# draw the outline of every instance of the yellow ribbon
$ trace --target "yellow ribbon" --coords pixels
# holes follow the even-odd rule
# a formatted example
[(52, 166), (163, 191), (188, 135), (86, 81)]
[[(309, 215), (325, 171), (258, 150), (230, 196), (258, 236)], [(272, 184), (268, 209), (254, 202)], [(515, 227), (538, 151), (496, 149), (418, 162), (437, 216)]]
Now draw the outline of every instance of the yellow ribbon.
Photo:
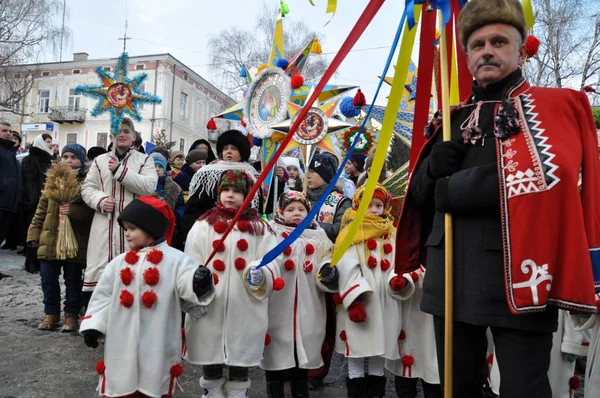
[(396, 121), (396, 115), (399, 108), (404, 90), (404, 86), (409, 67), (422, 6), (416, 4), (414, 8), (415, 14), (415, 26), (411, 31), (406, 24), (404, 30), (400, 50), (398, 56), (392, 85), (388, 101), (387, 110), (384, 117), (374, 158), (361, 202), (356, 212), (356, 216), (351, 224), (347, 234), (339, 244), (337, 249), (333, 253), (331, 264), (333, 266), (339, 262), (352, 243), (353, 238), (357, 232), (365, 215), (371, 199), (374, 193), (381, 171), (386, 159), (389, 146), (393, 133), (394, 126)]
[[(337, 7), (337, 0), (328, 0), (326, 11), (326, 14), (332, 13), (331, 19), (324, 25), (326, 26), (332, 20), (335, 15)], [(308, 0), (311, 5), (315, 7), (313, 0)]]
[(526, 29), (529, 31), (534, 26), (535, 22), (535, 18), (532, 5), (531, 0), (523, 0), (522, 3), (526, 24)]

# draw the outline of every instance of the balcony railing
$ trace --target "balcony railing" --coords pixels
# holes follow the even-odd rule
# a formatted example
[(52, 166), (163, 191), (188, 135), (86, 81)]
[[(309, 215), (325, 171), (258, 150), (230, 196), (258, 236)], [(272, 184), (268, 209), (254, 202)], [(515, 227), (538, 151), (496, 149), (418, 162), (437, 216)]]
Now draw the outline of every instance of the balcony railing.
[(65, 106), (59, 107), (50, 108), (50, 112), (48, 116), (51, 121), (59, 123), (81, 123), (85, 122), (86, 114), (87, 109), (83, 108), (76, 108)]

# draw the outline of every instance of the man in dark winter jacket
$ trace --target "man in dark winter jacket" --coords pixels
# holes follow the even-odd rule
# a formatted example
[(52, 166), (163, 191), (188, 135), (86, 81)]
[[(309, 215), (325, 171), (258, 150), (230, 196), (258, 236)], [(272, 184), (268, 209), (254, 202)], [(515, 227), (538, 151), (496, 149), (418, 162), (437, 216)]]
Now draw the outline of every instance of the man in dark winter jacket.
[(23, 192), (21, 172), (19, 163), (16, 158), (16, 148), (12, 139), (11, 124), (0, 119), (0, 244), (5, 240), (8, 229), (15, 214), (22, 197)]

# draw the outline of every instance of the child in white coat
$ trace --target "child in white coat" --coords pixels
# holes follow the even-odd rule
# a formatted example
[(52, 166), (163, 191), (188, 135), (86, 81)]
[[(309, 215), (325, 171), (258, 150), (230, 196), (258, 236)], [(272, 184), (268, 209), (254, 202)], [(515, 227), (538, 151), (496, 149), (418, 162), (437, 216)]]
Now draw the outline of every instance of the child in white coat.
[[(196, 221), (187, 237), (185, 252), (199, 264), (205, 264), (213, 273), (216, 294), (207, 307), (207, 313), (195, 320), (186, 315), (185, 327), (187, 348), (183, 358), (190, 363), (203, 366), (203, 376), (199, 381), (204, 390), (204, 397), (246, 397), (251, 383), (248, 377), (248, 368), (260, 365), (267, 337), (268, 315), (268, 298), (274, 290), (282, 289), (285, 282), (279, 277), (276, 266), (269, 264), (256, 270), (257, 262), (269, 251), (276, 246), (276, 238), (270, 227), (257, 213), (256, 208), (248, 208), (244, 213), (224, 242), (220, 243), (223, 235), (253, 185), (253, 179), (244, 170), (227, 170), (222, 174), (218, 187), (218, 201), (216, 207), (207, 212)], [(228, 380), (223, 375), (223, 369), (226, 364), (229, 368)], [(213, 259), (206, 263), (214, 248), (217, 252)]]
[[(384, 359), (394, 360), (399, 358), (398, 341), (401, 330), (401, 308), (398, 300), (406, 299), (414, 292), (414, 286), (403, 277), (395, 274), (393, 266), (395, 230), (390, 214), (391, 206), (391, 198), (386, 189), (378, 184), (365, 216), (357, 233), (352, 241), (352, 245), (346, 252), (337, 266), (339, 277), (339, 286), (336, 351), (348, 357), (348, 375), (347, 384), (349, 397), (383, 397), (385, 392)], [(364, 186), (356, 191), (353, 200), (353, 207), (345, 212), (342, 223), (343, 228), (336, 242), (336, 246), (343, 240), (355, 216), (364, 192)], [(365, 379), (364, 361), (368, 359), (368, 374)]]
[(171, 397), (183, 371), (181, 364), (181, 301), (197, 305), (206, 304), (213, 294), (210, 273), (205, 267), (198, 268), (192, 260), (181, 252), (170, 247), (164, 239), (170, 240), (173, 232), (175, 218), (169, 206), (158, 199), (148, 196), (133, 200), (119, 215), (118, 221), (125, 230), (125, 236), (131, 250), (117, 257), (109, 263), (93, 293), (85, 315), (82, 319), (80, 330), (87, 346), (94, 348), (98, 347), (98, 338), (105, 335), (104, 360), (96, 364), (96, 371), (100, 375), (99, 394), (105, 397)]
[[(300, 237), (289, 246), (278, 259), (282, 277), (285, 281), (286, 288), (273, 294), (269, 300), (268, 337), (269, 343), (265, 347), (261, 368), (266, 371), (268, 398), (284, 398), (284, 382), (289, 380), (291, 384), (292, 398), (308, 397), (308, 369), (317, 369), (323, 365), (321, 353), (323, 342), (325, 338), (326, 314), (326, 300), (324, 292), (335, 293), (338, 281), (333, 274), (327, 281), (319, 282), (317, 275), (322, 267), (329, 267), (333, 245), (324, 230), (314, 220)], [(275, 232), (278, 241), (284, 240), (309, 213), (312, 206), (305, 194), (295, 191), (288, 191), (280, 196), (277, 205), (275, 219), (269, 223)]]

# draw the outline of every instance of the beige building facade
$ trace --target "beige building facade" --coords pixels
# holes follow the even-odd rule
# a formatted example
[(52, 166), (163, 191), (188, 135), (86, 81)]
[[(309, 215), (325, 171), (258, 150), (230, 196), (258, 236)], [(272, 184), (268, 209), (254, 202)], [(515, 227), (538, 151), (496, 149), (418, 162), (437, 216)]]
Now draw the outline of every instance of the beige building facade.
[[(22, 66), (23, 70), (29, 70), (34, 77), (33, 86), (20, 106), (24, 116), (0, 110), (0, 117), (12, 124), (13, 129), (20, 132), (23, 138), (23, 146), (31, 142), (40, 134), (48, 133), (60, 141), (61, 147), (68, 143), (78, 143), (87, 148), (95, 146), (107, 147), (110, 142), (110, 116), (109, 112), (97, 117), (91, 117), (90, 113), (97, 103), (97, 99), (75, 94), (75, 87), (82, 85), (99, 85), (99, 80), (95, 70), (100, 67), (114, 74), (118, 58), (104, 59), (89, 59), (87, 53), (75, 53), (72, 61)], [(235, 101), (185, 65), (169, 54), (151, 55), (129, 57), (128, 74), (129, 78), (142, 73), (148, 74), (141, 90), (162, 98), (162, 104), (143, 104), (140, 108), (143, 122), (134, 122), (137, 131), (141, 133), (144, 142), (153, 142), (159, 131), (164, 130), (167, 138), (176, 143), (173, 148), (187, 152), (192, 142), (201, 138), (207, 139), (206, 124), (211, 117), (234, 105)], [(216, 121), (221, 131), (228, 127), (228, 122), (220, 120)]]

